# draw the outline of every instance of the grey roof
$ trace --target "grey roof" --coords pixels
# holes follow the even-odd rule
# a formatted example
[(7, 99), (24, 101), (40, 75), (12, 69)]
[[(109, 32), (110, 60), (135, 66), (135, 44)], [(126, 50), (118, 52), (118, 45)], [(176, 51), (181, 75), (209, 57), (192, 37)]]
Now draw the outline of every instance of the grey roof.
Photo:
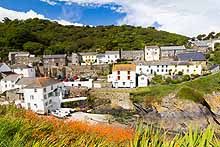
[(219, 68), (219, 65), (217, 64), (213, 65), (208, 69), (211, 70), (212, 70), (216, 68)]
[(9, 75), (4, 78), (3, 79), (3, 80), (8, 81), (16, 82), (15, 81), (21, 76), (17, 74), (11, 74)]
[(82, 53), (82, 52), (78, 54), (82, 56), (89, 55), (96, 55), (98, 53), (94, 52), (84, 52)]
[(105, 54), (99, 54), (98, 53), (97, 58), (101, 58), (105, 57)]
[(16, 65), (12, 65), (11, 68), (14, 69), (20, 68), (21, 69), (30, 68), (34, 68), (24, 64), (14, 64)]
[(160, 47), (162, 51), (171, 50), (185, 50), (186, 49), (185, 46), (163, 46), (161, 47)]
[(31, 77), (25, 77), (21, 78), (16, 84), (19, 85), (28, 85), (32, 83), (35, 78)]
[(132, 53), (130, 54), (135, 53), (144, 53), (144, 50), (123, 50), (120, 52), (125, 53), (129, 53), (127, 54)]
[(105, 51), (105, 54), (109, 55), (108, 54), (110, 55), (112, 54), (116, 55), (114, 54), (119, 54), (119, 51)]
[(150, 66), (165, 65), (192, 65), (192, 63), (191, 62), (183, 61), (173, 61), (169, 60), (171, 61), (168, 60), (166, 61), (155, 61), (145, 62), (147, 61), (143, 62), (137, 62), (136, 65), (141, 65)]
[(158, 49), (160, 47), (158, 46), (145, 46), (145, 48), (153, 49), (151, 48), (155, 49)]
[(30, 84), (29, 84), (24, 88), (28, 89), (37, 88), (42, 88), (52, 85), (56, 84), (61, 82), (61, 81), (50, 78), (45, 77), (41, 77), (39, 78), (35, 78), (32, 80), (31, 80)]
[(49, 59), (62, 58), (66, 58), (68, 56), (65, 54), (58, 54), (54, 55), (43, 55), (43, 59)]
[(192, 41), (192, 43), (199, 47), (209, 47), (209, 45), (211, 42), (211, 40), (205, 40), (201, 41), (197, 40), (199, 41)]
[(4, 63), (0, 63), (0, 67), (4, 65)]
[(187, 53), (181, 53), (177, 55), (178, 60), (183, 61), (205, 61), (206, 59), (204, 54), (200, 52), (189, 52)]

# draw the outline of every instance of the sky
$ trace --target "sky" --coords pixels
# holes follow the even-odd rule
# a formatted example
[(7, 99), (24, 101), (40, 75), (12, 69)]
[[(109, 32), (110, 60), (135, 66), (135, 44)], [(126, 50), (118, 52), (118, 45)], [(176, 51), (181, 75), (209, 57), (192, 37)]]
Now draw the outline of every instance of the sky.
[(93, 26), (104, 25), (122, 25), (126, 24), (129, 25), (146, 27), (153, 26), (159, 30), (163, 30), (184, 35), (191, 37), (199, 34), (213, 32), (220, 32), (220, 0), (0, 0), (0, 22), (6, 17), (10, 19), (17, 19), (24, 20), (30, 18), (37, 18), (55, 21), (63, 25), (74, 25), (78, 26), (89, 25)]

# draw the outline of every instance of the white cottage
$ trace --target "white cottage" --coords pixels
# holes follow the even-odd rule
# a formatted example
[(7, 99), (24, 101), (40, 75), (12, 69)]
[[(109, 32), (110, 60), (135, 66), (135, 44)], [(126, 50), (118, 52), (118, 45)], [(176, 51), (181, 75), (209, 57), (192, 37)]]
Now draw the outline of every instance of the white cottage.
[(56, 109), (60, 108), (61, 104), (61, 101), (64, 95), (63, 88), (64, 90), (64, 86), (63, 83), (57, 80), (52, 79), (43, 77), (44, 78), (36, 78), (27, 86), (23, 88), (24, 96), (24, 103), (25, 108), (33, 111), (40, 114), (46, 114), (51, 111)]
[(0, 93), (4, 93), (6, 91), (13, 90), (19, 88), (19, 86), (15, 84), (23, 77), (21, 75), (15, 74), (11, 74), (3, 78), (0, 82)]
[(136, 65), (134, 64), (115, 64), (117, 65), (113, 65), (112, 72), (112, 74), (108, 76), (108, 82), (110, 82), (112, 83), (112, 87), (115, 88), (135, 88), (136, 86)]
[(36, 77), (36, 75), (35, 68), (27, 65), (15, 65), (11, 66), (13, 72), (17, 74), (20, 74), (24, 77)]
[(141, 74), (142, 75), (138, 75), (138, 87), (147, 87), (149, 84), (149, 79), (147, 75)]

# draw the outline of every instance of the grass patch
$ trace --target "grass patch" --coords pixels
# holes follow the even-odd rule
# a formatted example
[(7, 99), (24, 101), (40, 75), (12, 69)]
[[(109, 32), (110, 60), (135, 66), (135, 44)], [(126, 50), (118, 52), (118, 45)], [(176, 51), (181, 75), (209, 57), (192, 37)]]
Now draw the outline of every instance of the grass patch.
[(182, 99), (186, 99), (191, 100), (195, 102), (199, 103), (203, 101), (203, 94), (189, 87), (182, 87), (177, 93), (177, 97)]
[[(183, 82), (185, 83), (176, 84), (158, 85), (142, 88), (138, 88), (132, 91), (131, 94), (132, 98), (130, 99), (134, 102), (138, 102), (138, 103), (146, 101), (146, 99), (154, 97), (156, 101), (161, 101), (161, 100), (164, 96), (168, 96), (169, 94), (174, 92), (179, 93), (182, 98), (186, 98), (183, 96), (186, 96), (193, 100), (193, 99), (197, 99), (198, 95), (200, 96), (206, 94), (211, 93), (214, 91), (220, 91), (220, 73), (217, 73), (217, 74), (205, 76), (206, 77), (201, 77), (191, 81)], [(192, 89), (194, 89), (197, 91), (192, 94), (191, 95), (184, 91), (184, 88), (182, 91), (181, 89), (185, 87), (188, 87)], [(191, 90), (187, 89), (185, 89), (189, 92)]]

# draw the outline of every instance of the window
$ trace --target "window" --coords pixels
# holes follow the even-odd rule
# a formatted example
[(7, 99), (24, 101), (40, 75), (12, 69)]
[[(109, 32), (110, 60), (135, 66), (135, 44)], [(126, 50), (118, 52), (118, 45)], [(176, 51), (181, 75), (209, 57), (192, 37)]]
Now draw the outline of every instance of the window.
[(163, 68), (161, 71), (162, 72), (164, 72)]
[(198, 65), (196, 65), (196, 68), (198, 68)]
[(130, 75), (130, 71), (128, 71), (128, 75)]
[(6, 83), (5, 88), (7, 88), (7, 84)]
[(48, 102), (47, 103), (46, 101), (45, 106), (48, 106)]
[(162, 65), (162, 69), (164, 66), (165, 65)]
[(51, 90), (53, 90), (53, 85), (51, 85)]
[(159, 69), (157, 69), (157, 72), (159, 72)]
[(34, 104), (35, 108), (38, 108), (37, 104)]
[(12, 84), (12, 88), (14, 88), (14, 84)]
[(141, 80), (144, 80), (144, 77), (141, 77)]
[(187, 72), (189, 72), (189, 69), (187, 69)]
[(43, 91), (46, 92), (46, 88), (44, 88)]
[(47, 99), (47, 95), (45, 93), (44, 98), (45, 99)]
[(34, 89), (34, 92), (37, 92), (37, 89)]
[(120, 75), (120, 71), (116, 72), (119, 74), (117, 75)]
[(34, 96), (32, 94), (30, 97), (31, 100), (34, 100)]
[(130, 76), (128, 76), (128, 80), (130, 80)]
[(159, 65), (157, 65), (157, 68), (159, 68)]
[(48, 97), (52, 97), (53, 96), (53, 92), (49, 92), (51, 93), (48, 93)]
[(123, 86), (124, 85), (127, 83), (123, 82)]
[(141, 71), (142, 71), (142, 68), (138, 69)]
[(53, 103), (52, 102), (51, 98), (49, 101), (49, 104)]
[(120, 76), (119, 75), (117, 79), (120, 80)]

